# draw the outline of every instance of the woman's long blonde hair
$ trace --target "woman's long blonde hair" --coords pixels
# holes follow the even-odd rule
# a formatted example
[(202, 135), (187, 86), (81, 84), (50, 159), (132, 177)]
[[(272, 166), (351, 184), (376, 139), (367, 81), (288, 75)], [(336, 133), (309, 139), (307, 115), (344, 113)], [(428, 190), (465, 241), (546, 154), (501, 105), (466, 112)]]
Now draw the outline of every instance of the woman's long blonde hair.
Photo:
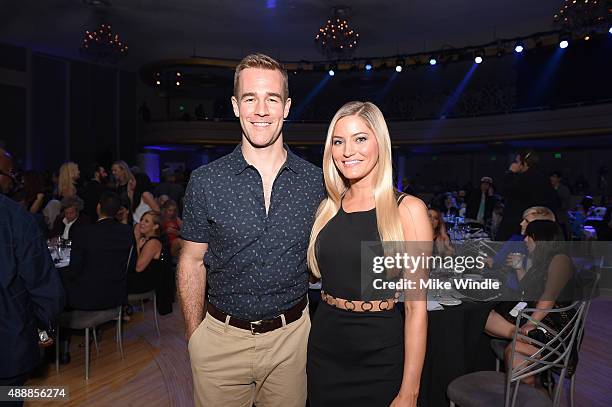
[(67, 162), (62, 164), (59, 170), (58, 187), (58, 194), (62, 197), (71, 197), (76, 195), (76, 189), (75, 184), (77, 176), (79, 169), (77, 164), (73, 162)]
[(392, 161), (390, 137), (388, 129), (382, 113), (377, 106), (369, 102), (352, 101), (347, 103), (339, 109), (333, 118), (328, 129), (325, 145), (323, 160), (323, 167), (324, 181), (328, 196), (319, 206), (313, 226), (307, 253), (307, 260), (309, 268), (316, 277), (320, 278), (321, 274), (316, 258), (316, 243), (318, 235), (323, 228), (337, 213), (340, 207), (342, 198), (350, 186), (349, 180), (340, 173), (332, 158), (332, 138), (336, 124), (340, 119), (350, 116), (356, 116), (362, 119), (375, 136), (378, 144), (378, 158), (373, 189), (375, 203), (378, 232), (382, 242), (401, 242), (404, 238), (397, 202), (396, 190), (393, 185)]

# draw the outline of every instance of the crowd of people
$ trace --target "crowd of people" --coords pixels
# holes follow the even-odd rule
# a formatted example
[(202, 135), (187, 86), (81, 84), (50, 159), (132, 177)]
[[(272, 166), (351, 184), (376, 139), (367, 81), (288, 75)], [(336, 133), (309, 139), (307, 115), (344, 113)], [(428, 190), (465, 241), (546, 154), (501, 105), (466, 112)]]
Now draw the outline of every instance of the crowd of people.
[[(457, 251), (447, 227), (448, 219), (466, 218), (504, 242), (521, 241), (525, 247), (524, 261), (515, 262), (510, 253), (488, 261), (491, 268), (511, 262), (518, 292), (531, 290), (525, 300), (541, 309), (520, 330), (525, 335), (536, 335), (538, 322), (557, 327), (565, 321), (550, 321), (549, 310), (564, 305), (574, 294), (568, 293), (574, 273), (570, 257), (545, 243), (575, 238), (573, 219), (590, 217), (593, 199), (585, 198), (574, 213), (559, 171), (548, 176), (539, 172), (537, 152), (529, 150), (520, 151), (499, 184), (484, 174), (477, 189), (439, 194), (427, 202), (411, 194), (397, 191), (393, 180), (391, 139), (382, 111), (371, 102), (348, 102), (334, 114), (325, 140), (322, 169), (298, 157), (283, 143), (282, 126), (290, 111), (287, 73), (277, 61), (262, 54), (248, 55), (236, 68), (232, 106), (242, 128), (242, 140), (232, 153), (192, 172), (187, 188), (171, 169), (162, 170), (163, 181), (154, 187), (146, 174), (122, 161), (113, 162), (110, 176), (104, 166), (95, 164), (83, 181), (77, 163), (63, 163), (56, 178), (34, 173), (15, 174), (10, 155), (0, 149), (0, 208), (0, 238), (22, 244), (35, 255), (19, 248), (1, 260), (17, 258), (18, 264), (6, 264), (0, 286), (2, 296), (14, 300), (16, 292), (27, 292), (39, 312), (29, 320), (12, 309), (1, 309), (23, 329), (18, 332), (0, 327), (13, 344), (23, 340), (31, 349), (36, 326), (51, 330), (61, 310), (97, 310), (126, 305), (128, 294), (157, 290), (159, 313), (171, 312), (175, 290), (180, 295), (197, 405), (263, 405), (304, 407), (307, 398), (311, 406), (417, 406), (428, 339), (427, 292), (421, 289), (405, 293), (404, 302), (399, 302), (399, 291), (386, 289), (365, 296), (359, 271), (363, 260), (362, 244), (400, 242), (421, 255), (435, 253), (450, 257)], [(23, 384), (34, 361), (18, 362), (3, 346), (0, 384)], [(515, 335), (501, 303), (491, 310), (481, 332), (509, 340)], [(49, 245), (71, 243), (70, 263), (66, 270), (55, 271), (42, 236), (49, 237)], [(311, 323), (308, 310), (309, 279), (321, 279), (321, 300)], [(17, 273), (27, 273), (34, 260), (39, 279), (15, 279)], [(600, 239), (611, 229), (609, 208), (602, 217)], [(535, 350), (525, 342), (516, 351), (530, 356)], [(178, 258), (177, 288), (174, 284), (172, 257)], [(61, 362), (69, 363), (68, 342), (64, 342)], [(413, 277), (427, 279), (426, 270), (419, 269)], [(506, 357), (506, 367), (517, 362)], [(14, 246), (0, 244), (3, 251)]]

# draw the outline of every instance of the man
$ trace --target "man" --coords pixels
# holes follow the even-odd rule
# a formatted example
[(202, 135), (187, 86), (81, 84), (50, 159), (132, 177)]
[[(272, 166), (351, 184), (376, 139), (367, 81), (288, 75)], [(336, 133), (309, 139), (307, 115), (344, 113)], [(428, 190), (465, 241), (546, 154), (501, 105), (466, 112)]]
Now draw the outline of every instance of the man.
[(92, 171), (92, 177), (85, 187), (82, 193), (84, 204), (84, 213), (92, 220), (97, 219), (97, 212), (96, 214), (97, 205), (103, 192), (107, 190), (106, 183), (108, 176), (108, 174), (104, 167), (96, 163), (91, 167)]
[(569, 221), (568, 212), (571, 208), (571, 193), (568, 187), (561, 183), (562, 177), (561, 173), (558, 171), (553, 171), (550, 175), (550, 182), (557, 195), (558, 200), (557, 211), (557, 216), (558, 222), (565, 236), (566, 240), (569, 240), (570, 234), (568, 225)]
[(67, 296), (67, 304), (69, 308), (81, 310), (99, 310), (111, 308), (123, 304), (127, 297), (127, 285), (126, 266), (134, 241), (134, 237), (131, 227), (114, 220), (121, 204), (119, 196), (115, 192), (106, 191), (102, 195), (97, 206), (98, 220), (95, 224), (81, 226), (75, 233), (72, 246), (70, 264), (64, 276), (64, 280)]
[(50, 331), (57, 317), (63, 308), (64, 294), (60, 279), (52, 261), (44, 239), (34, 217), (6, 196), (14, 187), (14, 179), (12, 175), (12, 158), (5, 150), (0, 149), (0, 341), (0, 386), (20, 386), (24, 384), (30, 373), (38, 366), (40, 354), (38, 329)]
[(501, 186), (503, 189), (502, 194), (505, 200), (505, 205), (504, 214), (497, 234), (496, 239), (501, 241), (508, 240), (511, 236), (519, 233), (519, 225), (522, 213), (528, 208), (534, 206), (543, 206), (554, 209), (556, 200), (554, 191), (544, 175), (537, 171), (537, 164), (539, 159), (535, 151), (531, 150), (525, 150), (516, 155), (515, 160), (510, 166), (508, 171), (505, 176)]
[[(258, 54), (245, 57), (236, 68), (232, 106), (242, 128), (242, 143), (230, 154), (193, 172), (186, 192), (182, 234), (184, 242), (179, 262), (178, 279), (193, 374), (196, 406), (260, 406), (304, 407), (306, 395), (306, 347), (310, 324), (307, 307), (308, 275), (306, 267), (306, 250), (316, 210), (324, 195), (321, 170), (293, 154), (283, 143), (282, 127), (291, 105), (288, 90), (287, 74), (280, 64), (268, 56)], [(209, 283), (206, 314), (204, 319), (204, 296), (207, 281)]]
[(491, 219), (493, 210), (496, 202), (493, 196), (490, 192), (492, 192), (493, 178), (485, 176), (480, 179), (480, 188), (471, 192), (467, 203), (466, 214), (466, 218), (474, 219), (484, 225), (487, 221)]
[(90, 220), (88, 216), (80, 213), (83, 209), (83, 202), (79, 197), (75, 196), (76, 197), (67, 197), (62, 199), (61, 205), (64, 216), (57, 218), (50, 233), (50, 237), (60, 237), (67, 240), (72, 240), (73, 233), (72, 231), (77, 229), (83, 225), (89, 224)]
[(154, 193), (157, 198), (163, 195), (167, 195), (171, 199), (175, 201), (179, 205), (179, 207), (185, 192), (183, 186), (177, 183), (176, 182), (176, 176), (174, 170), (167, 168), (162, 171), (162, 182), (156, 187)]

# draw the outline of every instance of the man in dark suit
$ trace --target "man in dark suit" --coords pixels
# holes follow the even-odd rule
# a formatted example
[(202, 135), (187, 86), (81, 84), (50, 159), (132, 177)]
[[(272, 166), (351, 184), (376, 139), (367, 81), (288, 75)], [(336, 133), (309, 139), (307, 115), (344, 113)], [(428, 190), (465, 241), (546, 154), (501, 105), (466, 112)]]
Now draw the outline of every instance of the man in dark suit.
[(73, 239), (70, 264), (64, 276), (64, 283), (67, 294), (67, 304), (69, 308), (81, 310), (99, 310), (111, 308), (125, 303), (127, 299), (127, 286), (126, 267), (134, 242), (134, 237), (131, 227), (120, 223), (115, 220), (115, 216), (120, 206), (120, 198), (116, 193), (108, 191), (103, 193), (97, 208), (99, 218), (96, 223), (83, 226), (75, 231)]
[(90, 219), (87, 215), (80, 213), (83, 209), (83, 202), (79, 197), (75, 196), (76, 197), (69, 197), (62, 199), (61, 204), (63, 215), (57, 217), (49, 236), (72, 240), (73, 235), (76, 230), (83, 226), (91, 223)]
[[(50, 330), (63, 307), (64, 295), (61, 282), (35, 218), (19, 205), (4, 195), (14, 189), (15, 180), (12, 174), (12, 159), (6, 151), (0, 149), (0, 380), (0, 386), (18, 386), (23, 385), (32, 371), (38, 366), (40, 357), (38, 329)], [(21, 401), (9, 405), (22, 405)]]

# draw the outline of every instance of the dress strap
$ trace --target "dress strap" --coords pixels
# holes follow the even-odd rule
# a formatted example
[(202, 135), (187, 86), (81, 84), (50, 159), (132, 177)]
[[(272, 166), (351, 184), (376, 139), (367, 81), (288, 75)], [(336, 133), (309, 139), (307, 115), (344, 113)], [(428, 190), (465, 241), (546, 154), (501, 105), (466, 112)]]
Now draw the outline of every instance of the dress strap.
[(397, 205), (399, 206), (404, 198), (408, 196), (408, 194), (402, 192), (398, 197), (397, 201)]

